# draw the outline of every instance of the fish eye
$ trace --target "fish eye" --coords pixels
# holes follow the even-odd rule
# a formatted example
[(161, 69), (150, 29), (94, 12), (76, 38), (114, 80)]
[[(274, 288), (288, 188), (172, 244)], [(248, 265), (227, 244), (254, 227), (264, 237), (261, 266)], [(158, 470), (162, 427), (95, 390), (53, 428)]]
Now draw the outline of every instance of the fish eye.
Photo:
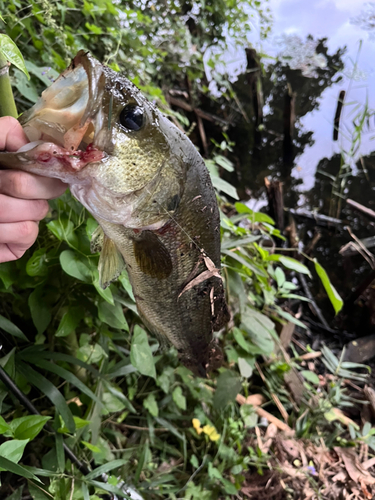
[(125, 108), (121, 111), (119, 119), (122, 126), (129, 130), (136, 131), (140, 130), (144, 124), (144, 113), (142, 108), (135, 104), (129, 104), (124, 107)]

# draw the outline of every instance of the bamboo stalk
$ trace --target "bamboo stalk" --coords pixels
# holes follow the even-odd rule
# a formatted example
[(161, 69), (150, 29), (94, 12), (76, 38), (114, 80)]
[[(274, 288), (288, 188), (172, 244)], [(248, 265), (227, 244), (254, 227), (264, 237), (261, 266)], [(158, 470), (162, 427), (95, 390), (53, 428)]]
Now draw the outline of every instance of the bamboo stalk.
[(0, 117), (5, 116), (11, 116), (17, 119), (18, 114), (14, 99), (9, 76), (9, 63), (0, 50)]

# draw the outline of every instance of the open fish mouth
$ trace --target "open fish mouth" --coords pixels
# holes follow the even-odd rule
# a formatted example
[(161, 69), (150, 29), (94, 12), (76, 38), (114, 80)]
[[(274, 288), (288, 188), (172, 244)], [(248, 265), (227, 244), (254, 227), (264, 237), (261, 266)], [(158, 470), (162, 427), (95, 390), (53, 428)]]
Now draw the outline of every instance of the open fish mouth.
[(29, 151), (38, 146), (35, 151), (38, 156), (34, 158), (40, 163), (49, 163), (51, 159), (56, 158), (63, 162), (67, 170), (74, 171), (79, 170), (89, 163), (102, 159), (106, 155), (95, 146), (95, 139), (103, 125), (103, 119), (101, 111), (103, 94), (105, 86), (105, 76), (102, 65), (87, 52), (81, 50), (72, 61), (70, 65), (59, 77), (54, 83), (43, 92), (40, 100), (20, 118), (21, 123), (30, 143), (21, 148), (18, 153)]

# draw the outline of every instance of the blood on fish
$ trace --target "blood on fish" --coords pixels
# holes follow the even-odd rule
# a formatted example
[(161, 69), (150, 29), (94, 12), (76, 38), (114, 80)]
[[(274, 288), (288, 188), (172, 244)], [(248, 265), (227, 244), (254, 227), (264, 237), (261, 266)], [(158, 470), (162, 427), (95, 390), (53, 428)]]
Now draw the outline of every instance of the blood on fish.
[(71, 172), (77, 171), (85, 167), (88, 163), (100, 161), (104, 157), (104, 153), (96, 148), (93, 144), (89, 144), (85, 151), (79, 150), (75, 151), (71, 151), (61, 148), (56, 151), (54, 151), (52, 156), (49, 152), (43, 152), (37, 155), (36, 159), (38, 162), (47, 163), (53, 158), (58, 158), (59, 162), (68, 170), (73, 171)]

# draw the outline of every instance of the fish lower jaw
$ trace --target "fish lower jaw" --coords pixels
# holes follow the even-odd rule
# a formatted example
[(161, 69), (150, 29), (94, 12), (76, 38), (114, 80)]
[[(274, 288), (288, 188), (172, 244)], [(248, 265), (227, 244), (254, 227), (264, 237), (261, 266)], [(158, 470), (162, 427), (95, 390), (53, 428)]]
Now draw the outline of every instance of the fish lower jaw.
[(90, 163), (97, 162), (103, 159), (105, 155), (105, 153), (97, 149), (91, 144), (88, 145), (85, 150), (80, 150), (70, 151), (56, 144), (36, 141), (37, 145), (33, 148), (33, 143), (28, 143), (29, 148), (23, 147), (16, 153), (22, 153), (22, 158), (27, 161), (32, 162), (45, 167), (47, 171), (49, 167), (53, 168), (58, 164), (61, 170), (70, 173), (78, 172)]

